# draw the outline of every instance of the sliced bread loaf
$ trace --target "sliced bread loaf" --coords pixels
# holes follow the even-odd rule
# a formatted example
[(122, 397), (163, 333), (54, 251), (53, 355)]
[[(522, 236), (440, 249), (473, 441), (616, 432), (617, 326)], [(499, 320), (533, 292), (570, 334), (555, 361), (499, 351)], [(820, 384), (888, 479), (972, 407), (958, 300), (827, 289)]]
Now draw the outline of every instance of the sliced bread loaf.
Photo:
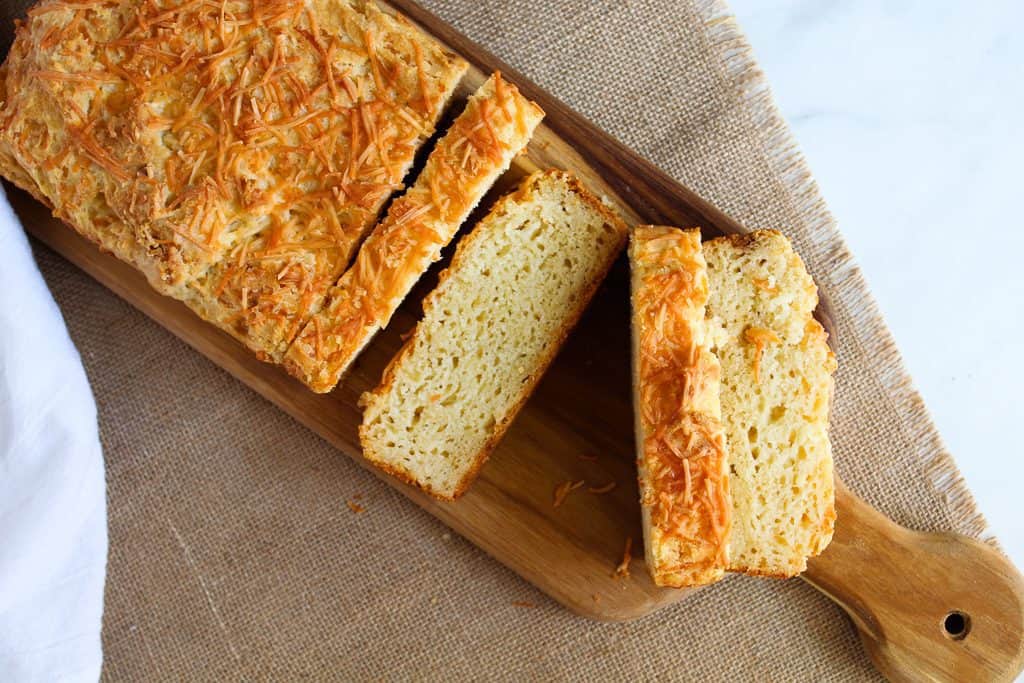
[(334, 286), (324, 307), (310, 319), (286, 353), (285, 364), (289, 371), (319, 393), (329, 392), (369, 341), (388, 321), (421, 275), (436, 260), (482, 197), (527, 143), (545, 113), (496, 73), (471, 97), (465, 109), (430, 154), (413, 187), (392, 204), (385, 219), (375, 229), (360, 250), (355, 262)]
[(276, 361), (347, 265), (389, 196), (399, 187), (418, 150), (431, 134), (468, 64), (407, 21), (382, 10), (371, 0), (324, 0), (271, 3), (158, 2), (125, 0), (99, 3), (40, 2), (27, 13), (0, 73), (0, 172), (35, 195), (78, 232), (142, 271), (159, 292), (175, 297), (267, 359)]
[(721, 363), (721, 408), (729, 449), (730, 484), (733, 506), (729, 569), (753, 574), (780, 577), (793, 576), (805, 570), (807, 558), (819, 554), (831, 540), (835, 518), (832, 452), (828, 434), (829, 406), (836, 363), (822, 326), (812, 317), (817, 301), (816, 285), (786, 238), (774, 230), (715, 239), (703, 244), (711, 289), (707, 309), (712, 328), (713, 348)]
[(667, 227), (641, 226), (634, 231), (630, 243), (635, 429), (647, 567), (656, 585), (680, 587), (707, 584), (721, 578), (727, 565), (731, 506), (724, 437), (720, 416), (718, 361), (710, 351), (706, 332), (705, 307), (708, 297), (708, 278), (698, 230), (682, 230)]
[(442, 274), (439, 286), (424, 300), (424, 315), (411, 337), (386, 370), (379, 388), (363, 395), (364, 415), (360, 433), (364, 456), (386, 470), (441, 499), (453, 499), (464, 492), (548, 366), (624, 244), (628, 230), (620, 219), (567, 173), (549, 172), (531, 175), (514, 194), (504, 197), (460, 244), (449, 268)]

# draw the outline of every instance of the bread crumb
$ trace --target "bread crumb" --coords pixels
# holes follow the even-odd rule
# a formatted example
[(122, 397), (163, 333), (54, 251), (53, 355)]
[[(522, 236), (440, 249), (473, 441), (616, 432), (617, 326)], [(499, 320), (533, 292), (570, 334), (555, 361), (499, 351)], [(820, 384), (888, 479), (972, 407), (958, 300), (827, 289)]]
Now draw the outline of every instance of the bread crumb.
[(555, 488), (553, 496), (553, 507), (557, 508), (560, 506), (571, 492), (580, 488), (586, 483), (583, 479), (576, 482), (566, 481), (560, 484)]
[(630, 578), (629, 566), (632, 558), (631, 552), (632, 548), (632, 537), (627, 537), (623, 554), (623, 559), (616, 568), (612, 578)]
[(595, 604), (599, 604), (601, 601), (601, 596), (597, 594), (592, 594), (591, 598)]
[(437, 605), (439, 601), (437, 597), (435, 596), (436, 597), (431, 597), (430, 602), (431, 605)]
[(536, 608), (537, 606), (536, 604), (529, 601), (512, 601), (512, 605), (517, 607), (528, 608)]
[(588, 492), (599, 495), (602, 494), (607, 493), (615, 489), (617, 485), (616, 481), (612, 481), (600, 487), (589, 487)]
[(351, 511), (352, 512), (357, 514), (365, 512), (365, 508), (361, 505), (351, 500), (345, 502)]
[(452, 537), (450, 533), (446, 532), (442, 534), (442, 540), (446, 541), (450, 541)]

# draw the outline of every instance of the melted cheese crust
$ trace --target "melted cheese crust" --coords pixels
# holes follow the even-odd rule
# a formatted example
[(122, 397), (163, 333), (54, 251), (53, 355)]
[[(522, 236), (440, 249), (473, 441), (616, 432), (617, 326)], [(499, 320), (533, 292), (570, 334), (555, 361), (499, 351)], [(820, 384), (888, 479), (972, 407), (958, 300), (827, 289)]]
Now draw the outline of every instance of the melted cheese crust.
[(388, 196), (399, 187), (418, 147), (428, 138), (467, 65), (413, 27), (360, 0), (60, 0), (41, 3), (29, 11), (3, 69), (3, 104), (0, 110), (0, 171), (51, 205), (56, 214), (86, 236), (143, 271), (157, 289), (181, 300), (267, 357), (278, 358), (346, 265)]
[(434, 262), (496, 178), (507, 169), (513, 157), (525, 147), (544, 112), (496, 73), (469, 100), (466, 107), (431, 153), (412, 188), (392, 203), (386, 216), (360, 250), (354, 263), (331, 291), (328, 303), (306, 326), (286, 354), (286, 366), (290, 372), (318, 392), (330, 391), (376, 331), (386, 324), (418, 278)]
[(727, 564), (731, 504), (726, 466), (726, 451), (718, 398), (719, 367), (705, 340), (704, 308), (708, 297), (708, 282), (698, 231), (641, 225), (633, 234), (630, 250), (633, 283), (632, 292), (638, 459), (649, 570), (658, 585), (685, 586), (708, 583), (721, 577)]

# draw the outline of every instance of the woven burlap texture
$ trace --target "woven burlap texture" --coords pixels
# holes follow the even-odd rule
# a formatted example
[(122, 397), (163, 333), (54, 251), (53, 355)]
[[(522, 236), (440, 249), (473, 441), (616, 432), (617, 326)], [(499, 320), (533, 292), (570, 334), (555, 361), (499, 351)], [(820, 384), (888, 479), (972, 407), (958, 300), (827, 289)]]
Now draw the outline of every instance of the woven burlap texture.
[[(801, 581), (776, 582), (734, 577), (676, 606), (630, 624), (599, 624), (574, 616), (538, 592), (53, 253), (38, 246), (37, 256), (80, 350), (97, 397), (109, 488), (110, 555), (104, 624), (105, 677), (111, 680), (490, 679), (866, 680), (876, 677), (851, 625), (838, 608)], [(904, 525), (981, 535), (985, 528), (900, 362), (887, 330), (771, 100), (750, 51), (721, 3), (660, 0), (521, 2), (443, 0), (429, 7), (750, 228), (780, 228), (791, 237), (834, 306), (839, 360), (833, 429), (838, 471), (854, 490)], [(364, 514), (352, 514), (344, 500), (361, 493)]]

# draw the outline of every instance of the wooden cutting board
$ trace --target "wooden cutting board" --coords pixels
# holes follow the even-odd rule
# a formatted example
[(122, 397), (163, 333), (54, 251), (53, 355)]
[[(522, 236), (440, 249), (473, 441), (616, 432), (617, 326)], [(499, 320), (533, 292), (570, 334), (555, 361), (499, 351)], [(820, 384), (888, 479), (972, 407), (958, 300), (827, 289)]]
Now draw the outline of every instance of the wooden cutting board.
[[(644, 567), (633, 447), (629, 343), (628, 272), (621, 258), (564, 348), (468, 493), (456, 503), (440, 503), (393, 479), (384, 478), (406, 496), (574, 612), (600, 620), (629, 620), (684, 599), (689, 592), (654, 587)], [(810, 565), (806, 578), (850, 611), (874, 659), (890, 678), (1009, 679), (1024, 665), (1024, 583), (1013, 566), (988, 546), (951, 535), (920, 534), (896, 526), (839, 485), (837, 534), (828, 551)], [(361, 464), (357, 434), (359, 394), (377, 384), (382, 370), (418, 317), (421, 297), (432, 285), (437, 269), (427, 276), (334, 392), (317, 396), (276, 367), (262, 363), (230, 337), (200, 320), (180, 303), (158, 295), (138, 273), (77, 235), (20, 191), (11, 197), (28, 231)], [(500, 70), (548, 112), (529, 147), (491, 195), (508, 188), (532, 169), (555, 167), (572, 170), (591, 188), (609, 198), (628, 221), (702, 228), (706, 236), (743, 231), (737, 223), (620, 144), (478, 46), (409, 0), (395, 0), (392, 5), (472, 63), (455, 101), (466, 98), (493, 70)], [(553, 505), (554, 489), (562, 483), (584, 481), (558, 508)], [(630, 538), (633, 556), (628, 579), (614, 575)], [(604, 495), (588, 491), (611, 483), (616, 487)], [(834, 335), (824, 304), (818, 314)]]

